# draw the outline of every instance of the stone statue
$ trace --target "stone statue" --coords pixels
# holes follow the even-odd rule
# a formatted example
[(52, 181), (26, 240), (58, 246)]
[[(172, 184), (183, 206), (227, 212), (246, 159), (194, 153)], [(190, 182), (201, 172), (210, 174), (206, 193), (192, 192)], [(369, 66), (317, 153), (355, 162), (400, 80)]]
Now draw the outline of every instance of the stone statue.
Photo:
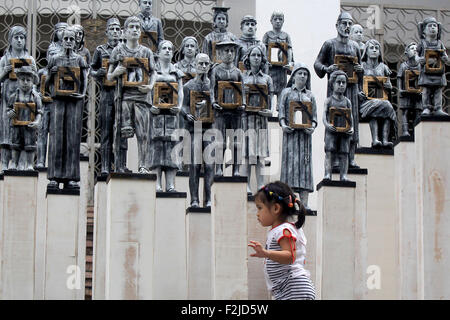
[[(41, 99), (38, 92), (33, 90), (33, 85), (38, 81), (37, 76), (31, 66), (23, 66), (15, 71), (18, 81), (17, 90), (9, 98), (8, 108), (7, 114), (11, 121), (11, 157), (8, 168), (10, 170), (34, 170), (34, 159), (36, 151), (36, 129), (39, 127), (41, 118)], [(20, 155), (23, 150), (25, 152), (24, 163), (19, 163)]]
[(16, 92), (18, 84), (15, 69), (25, 65), (31, 65), (33, 72), (38, 72), (34, 58), (30, 55), (25, 47), (27, 34), (26, 30), (21, 26), (13, 26), (8, 33), (8, 41), (9, 45), (0, 61), (0, 83), (2, 84), (1, 99), (0, 139), (1, 155), (1, 166), (0, 171), (2, 172), (8, 168), (11, 157), (11, 131), (10, 120), (7, 113), (7, 106), (11, 96)]
[(174, 66), (185, 73), (184, 83), (194, 78), (196, 73), (196, 57), (199, 52), (198, 40), (194, 37), (189, 36), (184, 38), (181, 44), (179, 60)]
[(332, 73), (329, 80), (332, 90), (332, 95), (326, 99), (324, 107), (323, 122), (325, 126), (325, 173), (324, 180), (332, 180), (332, 158), (339, 158), (340, 164), (340, 181), (348, 181), (347, 176), (349, 159), (348, 155), (350, 148), (350, 142), (353, 131), (353, 122), (351, 101), (345, 95), (348, 77), (346, 73), (340, 69)]
[[(294, 191), (298, 192), (302, 203), (307, 207), (309, 193), (313, 192), (312, 149), (312, 135), (317, 125), (317, 111), (315, 98), (311, 91), (311, 77), (310, 72), (306, 65), (302, 63), (295, 63), (292, 74), (286, 88), (282, 91), (279, 103), (279, 121), (283, 131), (282, 150), (282, 161), (280, 181), (289, 185)], [(297, 120), (297, 114), (302, 118)]]
[[(42, 114), (41, 123), (38, 129), (37, 148), (37, 153), (36, 168), (44, 168), (46, 159), (47, 151), (47, 146), (49, 130), (50, 122), (50, 110), (52, 101), (51, 98), (46, 100), (43, 96), (42, 98)], [(54, 28), (54, 32), (52, 36), (52, 41), (47, 51), (47, 61), (52, 57), (59, 53), (62, 49), (62, 43), (64, 31), (68, 26), (67, 23), (62, 22), (56, 24)], [(45, 68), (39, 69), (38, 76), (40, 80), (43, 76), (48, 78), (47, 69)], [(45, 81), (43, 82), (41, 81), (40, 85), (41, 91), (45, 92)]]
[[(361, 117), (370, 119), (369, 123), (372, 137), (372, 147), (392, 147), (393, 143), (389, 141), (390, 127), (396, 128), (396, 113), (392, 105), (388, 99), (386, 91), (392, 89), (392, 85), (389, 77), (391, 73), (390, 69), (384, 64), (380, 49), (381, 45), (377, 40), (371, 39), (366, 42), (362, 58), (362, 64), (364, 71), (364, 80), (369, 79), (375, 87), (377, 92), (381, 90), (381, 93), (376, 93), (370, 100), (367, 92), (361, 91), (360, 94), (361, 102), (360, 109)], [(379, 121), (381, 125), (381, 142), (379, 139)], [(363, 87), (370, 87), (369, 83)]]
[[(156, 66), (157, 71), (155, 89), (155, 99), (153, 102), (151, 120), (150, 165), (150, 169), (155, 170), (157, 175), (156, 192), (162, 192), (162, 172), (165, 171), (166, 192), (176, 192), (175, 185), (176, 170), (180, 169), (180, 159), (172, 152), (178, 141), (171, 137), (179, 127), (178, 114), (182, 108), (183, 98), (183, 79), (184, 73), (178, 69), (171, 63), (173, 56), (173, 43), (167, 40), (163, 40), (159, 45), (158, 50), (158, 60)], [(157, 88), (162, 85), (161, 89)]]
[(213, 19), (213, 31), (206, 36), (203, 41), (202, 53), (207, 53), (213, 63), (219, 63), (220, 61), (217, 56), (218, 54), (218, 50), (216, 44), (220, 42), (230, 41), (237, 42), (237, 37), (233, 34), (227, 30), (228, 25), (229, 21), (228, 10), (231, 8), (225, 7), (213, 7), (214, 14)]
[(140, 18), (143, 35), (148, 38), (148, 41), (144, 41), (145, 45), (149, 47), (155, 53), (161, 41), (164, 40), (164, 34), (161, 20), (153, 16), (152, 12), (153, 6), (153, 0), (139, 0), (139, 4), (141, 12), (138, 15), (139, 20)]
[(363, 28), (362, 26), (358, 24), (353, 24), (350, 31), (350, 39), (354, 41), (359, 45), (360, 50), (361, 54), (363, 50), (364, 49), (363, 34)]
[(48, 178), (50, 181), (47, 188), (54, 189), (59, 189), (59, 183), (64, 183), (64, 188), (73, 189), (79, 189), (80, 173), (80, 149), (83, 111), (84, 103), (83, 104), (87, 89), (88, 74), (89, 66), (84, 58), (80, 55), (76, 53), (76, 36), (77, 30), (73, 27), (69, 27), (65, 29), (63, 36), (63, 50), (54, 56), (50, 58), (47, 67), (48, 76), (46, 84), (49, 88), (53, 100), (53, 104), (50, 111), (50, 126), (48, 164)]
[(420, 40), (417, 49), (419, 58), (420, 68), (419, 80), (418, 84), (422, 87), (422, 100), (423, 110), (422, 115), (438, 115), (436, 116), (449, 115), (442, 110), (442, 101), (443, 89), (447, 84), (445, 73), (445, 64), (450, 65), (450, 60), (446, 52), (446, 48), (441, 40), (442, 26), (434, 17), (427, 17), (418, 26)]
[[(250, 47), (243, 59), (244, 66), (247, 71), (243, 75), (243, 80), (247, 107), (252, 109), (247, 111), (245, 117), (246, 123), (244, 127), (248, 130), (248, 140), (246, 144), (246, 159), (248, 160), (247, 171), (248, 182), (247, 191), (250, 195), (253, 193), (250, 187), (251, 173), (251, 166), (255, 164), (255, 169), (257, 185), (257, 190), (264, 186), (264, 177), (262, 173), (265, 165), (265, 158), (269, 156), (268, 135), (268, 118), (272, 115), (271, 108), (273, 96), (273, 85), (272, 78), (263, 72), (267, 64), (264, 47), (258, 44)], [(260, 110), (254, 109), (257, 106), (262, 108)]]
[[(226, 149), (227, 128), (235, 131), (240, 129), (245, 130), (243, 118), (245, 107), (243, 96), (244, 90), (242, 81), (243, 77), (241, 72), (235, 65), (235, 59), (238, 47), (237, 43), (230, 41), (226, 41), (215, 44), (222, 62), (214, 67), (211, 72), (211, 84), (210, 93), (212, 106), (215, 110), (215, 116), (214, 129), (216, 129), (221, 133), (223, 140), (223, 153)], [(233, 147), (232, 151), (233, 157), (233, 176), (239, 176), (240, 166), (243, 154), (238, 152), (240, 147), (241, 152), (244, 148), (244, 140), (238, 133), (236, 141), (232, 143)], [(216, 175), (223, 176), (223, 164), (216, 164)], [(233, 141), (235, 137), (231, 137)]]
[[(262, 50), (264, 55), (266, 55), (266, 48), (260, 40), (256, 39), (256, 35), (257, 27), (256, 29), (257, 21), (253, 16), (247, 15), (242, 18), (241, 23), (241, 27), (242, 35), (237, 41), (240, 47), (238, 51), (238, 61), (239, 65), (238, 66), (243, 73), (245, 69), (245, 65), (243, 62), (244, 57), (247, 55), (249, 48), (255, 45), (260, 46)], [(268, 71), (268, 62), (263, 66), (262, 72), (267, 73)]]
[[(322, 46), (314, 65), (315, 72), (321, 79), (327, 74), (328, 80), (331, 73), (339, 69), (343, 70), (347, 73), (349, 80), (347, 84), (346, 97), (350, 99), (352, 106), (352, 112), (354, 124), (354, 133), (351, 140), (349, 156), (349, 167), (356, 168), (358, 167), (355, 160), (355, 154), (356, 148), (359, 142), (359, 100), (358, 95), (362, 81), (363, 70), (361, 64), (361, 56), (359, 46), (356, 42), (352, 41), (349, 37), (351, 28), (353, 24), (353, 19), (350, 14), (346, 12), (342, 12), (339, 16), (336, 25), (337, 33), (337, 37), (326, 41)], [(328, 85), (327, 98), (332, 94), (332, 88)], [(342, 63), (338, 63), (338, 59), (342, 59)], [(336, 161), (334, 166), (338, 165)]]
[[(272, 78), (274, 85), (274, 93), (279, 100), (282, 90), (286, 87), (287, 79), (287, 75), (294, 63), (291, 38), (286, 32), (282, 31), (284, 20), (284, 13), (279, 11), (272, 12), (271, 22), (273, 29), (265, 33), (262, 40), (266, 48), (267, 55), (271, 57), (271, 51), (278, 49), (278, 54), (270, 59), (269, 64), (270, 62), (269, 74)], [(275, 60), (279, 63), (274, 64)]]
[(422, 111), (422, 101), (421, 90), (418, 86), (418, 76), (420, 67), (418, 62), (417, 47), (417, 43), (413, 42), (407, 45), (404, 52), (407, 59), (400, 66), (397, 73), (397, 86), (399, 91), (398, 100), (398, 105), (402, 113), (402, 136), (409, 137), (410, 135), (409, 131), (414, 129), (408, 125), (408, 113), (412, 114), (414, 120), (417, 120)]
[(91, 56), (89, 51), (85, 46), (85, 33), (84, 28), (80, 25), (77, 24), (72, 26), (76, 31), (76, 45), (75, 49), (76, 53), (82, 56), (87, 64), (90, 65), (91, 61)]
[(124, 26), (124, 31), (126, 42), (117, 45), (113, 50), (110, 59), (110, 64), (107, 76), (108, 81), (117, 81), (115, 104), (116, 108), (115, 117), (115, 122), (114, 145), (113, 149), (115, 161), (115, 167), (119, 168), (121, 165), (120, 159), (125, 158), (120, 153), (124, 150), (120, 147), (122, 142), (122, 138), (132, 138), (136, 133), (138, 152), (138, 173), (149, 173), (148, 169), (150, 153), (149, 148), (150, 118), (150, 111), (152, 100), (151, 92), (156, 79), (155, 64), (152, 51), (139, 43), (141, 32), (141, 22), (138, 17), (133, 16), (126, 19)]
[[(184, 96), (182, 109), (180, 113), (185, 119), (185, 125), (191, 136), (191, 149), (189, 171), (189, 185), (191, 200), (191, 207), (199, 207), (199, 182), (202, 163), (204, 168), (204, 207), (211, 207), (211, 186), (213, 182), (214, 174), (214, 164), (210, 163), (204, 162), (203, 156), (205, 149), (209, 146), (210, 142), (202, 139), (205, 131), (212, 128), (212, 108), (208, 110), (208, 106), (211, 107), (209, 98), (210, 90), (210, 82), (208, 75), (211, 63), (208, 55), (201, 53), (196, 56), (195, 63), (196, 77), (188, 82), (183, 86)], [(201, 120), (201, 124), (200, 131), (196, 126)], [(196, 114), (192, 114), (192, 110), (191, 106), (193, 106)], [(203, 115), (208, 119), (201, 119)], [(197, 140), (197, 135), (202, 135)], [(191, 97), (196, 100), (192, 102)]]
[[(97, 81), (101, 92), (100, 105), (100, 120), (101, 144), (100, 148), (101, 154), (101, 174), (108, 174), (112, 171), (113, 157), (114, 126), (115, 112), (115, 94), (116, 82), (111, 82), (106, 79), (109, 61), (113, 50), (118, 44), (121, 31), (120, 21), (116, 18), (110, 18), (107, 22), (106, 29), (107, 43), (97, 47), (94, 53), (91, 68), (91, 74)], [(120, 153), (121, 159), (119, 168), (115, 168), (115, 172), (124, 172), (126, 167), (127, 143), (127, 139), (121, 139), (120, 147), (122, 151)]]

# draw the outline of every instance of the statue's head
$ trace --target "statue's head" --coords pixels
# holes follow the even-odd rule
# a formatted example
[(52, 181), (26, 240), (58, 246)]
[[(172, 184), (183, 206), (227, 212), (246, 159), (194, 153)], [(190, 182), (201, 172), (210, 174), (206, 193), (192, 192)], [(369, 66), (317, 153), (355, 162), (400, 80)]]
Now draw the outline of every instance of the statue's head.
[(121, 33), (121, 28), (120, 21), (116, 18), (111, 18), (107, 20), (106, 30), (106, 34), (108, 38), (108, 40), (112, 40), (117, 41), (120, 39)]
[(371, 59), (377, 59), (379, 63), (380, 62), (384, 62), (383, 61), (381, 50), (381, 45), (378, 41), (374, 39), (369, 39), (365, 44), (363, 52), (361, 59), (361, 61), (366, 61), (370, 58)]
[(197, 54), (195, 59), (196, 69), (197, 74), (207, 74), (209, 71), (211, 64), (211, 63), (210, 59), (208, 55), (203, 53), (198, 53), (200, 54)]
[(77, 45), (77, 47), (81, 48), (84, 44), (84, 40), (85, 36), (84, 28), (80, 25), (78, 24), (74, 24), (76, 25), (72, 25), (72, 26), (76, 32), (75, 36), (75, 40)]
[(350, 39), (355, 41), (359, 43), (363, 41), (363, 28), (362, 26), (358, 24), (354, 24), (351, 28), (350, 33)]
[(171, 41), (167, 40), (164, 40), (160, 42), (158, 46), (158, 55), (159, 59), (167, 61), (171, 61), (173, 56), (173, 44)]
[(281, 30), (283, 26), (284, 22), (284, 13), (280, 11), (274, 11), (271, 16), (271, 23), (274, 29)]
[(413, 57), (417, 55), (417, 43), (415, 42), (410, 42), (405, 48), (404, 53), (408, 59)]
[(61, 23), (57, 23), (54, 28), (54, 32), (52, 38), (52, 42), (58, 42), (62, 41), (64, 31), (68, 26), (68, 24), (64, 22), (59, 22)]
[(257, 45), (252, 45), (248, 50), (246, 54), (243, 59), (243, 62), (246, 69), (249, 70), (253, 67), (251, 66), (258, 67), (261, 71), (267, 63), (267, 59), (265, 53), (261, 47)]
[(418, 24), (419, 36), (421, 39), (430, 38), (440, 40), (442, 27), (440, 23), (433, 17), (428, 17)]
[(219, 53), (219, 57), (222, 61), (226, 63), (230, 63), (234, 61), (236, 55), (238, 44), (232, 41), (224, 41), (216, 44), (216, 49)]
[(139, 39), (141, 35), (141, 22), (139, 18), (135, 16), (131, 16), (125, 20), (124, 27), (124, 36), (126, 40), (134, 39), (135, 40)]
[(351, 26), (352, 28), (354, 22), (352, 17), (350, 13), (346, 12), (342, 12), (339, 16), (336, 23), (336, 28), (339, 35), (343, 38), (347, 38), (350, 36)]
[(10, 30), (8, 35), (9, 47), (10, 51), (12, 49), (19, 51), (25, 50), (26, 43), (27, 33), (24, 27), (20, 26), (13, 26)]
[(76, 36), (77, 30), (74, 26), (70, 26), (66, 28), (63, 34), (63, 40), (62, 44), (64, 49), (66, 50), (73, 49), (71, 50), (75, 49), (76, 45)]
[(330, 76), (329, 82), (329, 86), (332, 88), (333, 92), (338, 93), (344, 94), (346, 90), (348, 81), (348, 77), (346, 73), (344, 71), (340, 70), (335, 70), (337, 71), (332, 72)]
[(228, 27), (229, 21), (228, 10), (231, 8), (227, 7), (213, 7), (214, 14), (213, 17), (213, 26), (214, 28), (225, 29)]
[(257, 27), (256, 29), (257, 23), (256, 19), (253, 16), (249, 15), (245, 15), (241, 20), (241, 30), (243, 35), (247, 37), (254, 37), (256, 33)]
[(36, 74), (33, 70), (31, 66), (22, 66), (22, 67), (16, 70), (15, 72), (17, 76), (18, 80), (18, 85), (21, 90), (25, 92), (29, 92), (33, 88), (33, 84), (38, 82), (38, 79)]
[(199, 51), (198, 42), (196, 38), (191, 36), (189, 36), (184, 38), (181, 44), (180, 60), (182, 60), (184, 57), (193, 58), (196, 56)]
[(152, 15), (152, 10), (153, 0), (139, 0), (139, 6), (142, 13), (146, 15)]
[(301, 88), (306, 87), (306, 89), (310, 90), (311, 88), (311, 75), (309, 70), (305, 63), (295, 63), (294, 67), (292, 71), (291, 77), (287, 85), (287, 87), (291, 87), (295, 85), (297, 88)]

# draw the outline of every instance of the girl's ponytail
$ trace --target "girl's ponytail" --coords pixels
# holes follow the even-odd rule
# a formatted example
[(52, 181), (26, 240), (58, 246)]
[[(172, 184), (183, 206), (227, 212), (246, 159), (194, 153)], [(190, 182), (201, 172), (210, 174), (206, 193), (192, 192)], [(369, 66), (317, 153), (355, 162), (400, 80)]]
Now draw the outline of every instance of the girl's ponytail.
[(298, 209), (296, 209), (297, 213), (298, 216), (297, 221), (295, 224), (296, 228), (299, 229), (303, 226), (305, 222), (306, 210), (304, 206), (299, 199), (295, 199), (296, 204), (298, 207)]

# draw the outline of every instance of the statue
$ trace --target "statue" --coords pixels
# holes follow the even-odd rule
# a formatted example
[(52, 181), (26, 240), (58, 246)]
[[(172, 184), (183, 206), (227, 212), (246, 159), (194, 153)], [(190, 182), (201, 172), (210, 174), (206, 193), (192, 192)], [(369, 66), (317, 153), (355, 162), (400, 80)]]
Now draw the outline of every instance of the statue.
[(149, 149), (150, 117), (150, 111), (152, 100), (151, 92), (153, 88), (156, 78), (153, 53), (150, 49), (140, 44), (139, 41), (141, 33), (141, 22), (138, 17), (133, 16), (126, 19), (124, 26), (124, 31), (126, 42), (117, 45), (113, 50), (110, 59), (110, 63), (106, 80), (113, 81), (117, 80), (115, 104), (116, 109), (114, 130), (113, 149), (116, 168), (120, 168), (125, 156), (120, 154), (125, 151), (121, 148), (122, 138), (131, 138), (136, 134), (138, 150), (138, 172), (144, 174), (149, 173), (148, 167), (150, 154)]
[[(29, 171), (34, 169), (34, 158), (36, 151), (36, 130), (40, 124), (41, 116), (41, 99), (38, 92), (33, 90), (33, 85), (38, 81), (37, 76), (31, 66), (23, 66), (15, 71), (18, 81), (17, 90), (9, 98), (7, 115), (11, 120), (11, 159), (9, 163), (8, 170), (14, 170), (21, 169)], [(20, 155), (23, 150), (26, 154), (24, 163), (19, 163)]]
[(347, 176), (349, 160), (348, 155), (350, 148), (350, 142), (353, 131), (353, 122), (351, 101), (345, 95), (348, 77), (346, 73), (340, 69), (331, 73), (329, 81), (332, 88), (332, 95), (327, 98), (325, 102), (323, 118), (323, 122), (325, 126), (325, 173), (324, 180), (332, 180), (332, 159), (338, 157), (340, 161), (340, 181), (348, 181)]
[[(97, 81), (101, 92), (100, 105), (100, 118), (101, 144), (100, 148), (101, 154), (101, 174), (106, 175), (112, 171), (113, 157), (114, 126), (115, 112), (115, 94), (116, 82), (111, 82), (106, 79), (110, 58), (113, 50), (118, 44), (121, 31), (120, 21), (116, 18), (110, 18), (107, 22), (106, 29), (107, 43), (97, 47), (94, 53), (91, 68), (91, 74)], [(114, 169), (117, 172), (124, 172), (126, 168), (127, 144), (127, 139), (121, 139), (120, 146), (121, 150), (120, 154), (121, 158), (118, 162), (121, 163), (119, 167)]]
[(444, 116), (448, 114), (442, 110), (442, 101), (443, 89), (447, 84), (445, 73), (445, 64), (450, 65), (450, 60), (447, 54), (444, 45), (441, 40), (442, 26), (434, 17), (427, 17), (418, 26), (420, 40), (417, 49), (420, 64), (419, 85), (422, 89), (422, 100), (423, 110), (422, 115), (429, 115)]
[(75, 49), (76, 53), (82, 56), (87, 64), (90, 65), (91, 61), (91, 56), (89, 51), (85, 46), (85, 35), (84, 28), (80, 25), (77, 24), (72, 26), (76, 31), (76, 44)]
[(282, 161), (280, 181), (286, 183), (294, 190), (299, 193), (301, 201), (308, 210), (308, 195), (313, 191), (312, 156), (312, 135), (317, 125), (316, 101), (314, 96), (311, 91), (311, 77), (310, 72), (306, 65), (302, 63), (295, 63), (292, 74), (286, 88), (282, 91), (279, 103), (279, 121), (283, 131), (282, 150)]
[[(243, 119), (245, 107), (243, 96), (244, 89), (243, 86), (243, 75), (234, 63), (238, 47), (239, 47), (234, 41), (226, 41), (215, 44), (222, 62), (214, 67), (211, 72), (211, 83), (210, 94), (212, 107), (215, 109), (215, 116), (214, 129), (216, 129), (222, 134), (223, 142), (223, 153), (226, 149), (226, 144), (227, 130), (230, 129), (235, 131), (245, 129)], [(238, 154), (239, 148), (243, 149), (244, 145), (243, 137), (238, 134), (236, 142), (232, 143), (233, 147), (232, 151), (233, 157), (233, 167), (232, 176), (239, 176), (240, 167), (238, 164), (242, 158), (242, 154)], [(216, 164), (216, 175), (223, 176), (223, 164)]]
[[(349, 156), (349, 167), (354, 168), (358, 168), (355, 159), (355, 154), (356, 148), (359, 142), (359, 101), (358, 94), (361, 83), (363, 71), (361, 64), (361, 56), (359, 46), (357, 43), (349, 39), (351, 26), (353, 25), (353, 19), (350, 14), (346, 12), (342, 12), (339, 16), (336, 25), (337, 33), (337, 37), (326, 41), (323, 45), (314, 64), (314, 68), (317, 75), (322, 79), (326, 74), (328, 79), (331, 73), (339, 69), (345, 71), (349, 77), (347, 85), (346, 97), (350, 99), (352, 106), (352, 110), (354, 133), (351, 140)], [(327, 98), (332, 94), (332, 88), (328, 85)], [(334, 166), (339, 165), (335, 161)]]
[(264, 159), (269, 156), (268, 135), (268, 118), (272, 115), (271, 108), (273, 96), (273, 85), (272, 78), (263, 72), (267, 63), (264, 47), (257, 45), (253, 45), (248, 49), (243, 61), (245, 67), (247, 71), (243, 74), (243, 80), (247, 107), (245, 119), (246, 123), (245, 127), (248, 131), (248, 140), (246, 144), (246, 159), (248, 160), (247, 171), (248, 180), (247, 193), (252, 194), (250, 186), (251, 174), (251, 166), (255, 165), (256, 178), (258, 190), (264, 186), (264, 178), (262, 171), (265, 165)]
[(182, 71), (185, 75), (184, 79), (184, 83), (194, 78), (196, 73), (196, 57), (199, 52), (198, 40), (194, 37), (189, 36), (184, 38), (182, 42), (180, 51), (179, 60), (175, 65), (175, 67)]
[(137, 15), (140, 20), (143, 33), (142, 32), (140, 41), (147, 46), (155, 53), (160, 43), (160, 42), (164, 40), (164, 34), (161, 20), (153, 16), (152, 12), (153, 4), (153, 0), (139, 0), (139, 4), (141, 12)]
[(63, 50), (54, 56), (50, 58), (47, 67), (48, 76), (46, 84), (52, 96), (53, 102), (50, 111), (50, 130), (48, 164), (48, 178), (50, 181), (47, 187), (49, 189), (59, 189), (59, 183), (64, 183), (64, 188), (71, 189), (79, 189), (80, 173), (80, 149), (83, 111), (84, 103), (83, 104), (87, 89), (88, 74), (89, 66), (81, 55), (76, 53), (76, 36), (77, 30), (73, 27), (69, 27), (64, 31), (63, 38)]
[(0, 136), (1, 158), (1, 167), (0, 171), (2, 172), (8, 168), (11, 157), (11, 131), (10, 120), (7, 113), (7, 107), (10, 97), (16, 92), (18, 84), (15, 70), (23, 66), (27, 65), (31, 66), (33, 71), (38, 72), (34, 58), (30, 55), (25, 47), (27, 34), (26, 30), (21, 26), (13, 26), (8, 33), (8, 41), (9, 45), (0, 61), (0, 82), (2, 85), (1, 98), (1, 102), (0, 106), (1, 110)]
[(407, 60), (402, 63), (399, 68), (397, 74), (397, 86), (399, 91), (398, 100), (398, 105), (402, 113), (402, 136), (409, 137), (410, 135), (409, 130), (414, 131), (408, 124), (408, 113), (412, 114), (414, 121), (418, 119), (422, 111), (422, 102), (421, 89), (418, 85), (418, 78), (420, 66), (419, 67), (417, 52), (417, 43), (412, 42), (406, 46), (404, 54), (405, 53)]
[(232, 33), (227, 31), (229, 21), (228, 10), (231, 8), (225, 7), (213, 7), (214, 14), (213, 19), (213, 31), (204, 38), (203, 43), (202, 52), (208, 54), (208, 55), (213, 63), (220, 63), (220, 59), (217, 57), (218, 51), (216, 44), (220, 42), (230, 41), (235, 42), (237, 41), (237, 37)]
[(360, 50), (361, 54), (364, 48), (363, 35), (363, 28), (362, 26), (358, 24), (353, 24), (350, 30), (350, 39), (354, 41), (359, 45)]
[[(243, 62), (244, 57), (247, 55), (249, 48), (255, 45), (259, 45), (262, 49), (264, 55), (266, 55), (266, 49), (264, 45), (263, 45), (261, 41), (256, 39), (256, 33), (257, 27), (256, 29), (257, 21), (253, 16), (247, 15), (242, 18), (241, 23), (242, 36), (236, 41), (240, 47), (238, 51), (238, 60), (239, 64), (238, 66), (242, 73), (245, 71), (245, 65)], [(266, 74), (268, 71), (265, 65), (269, 65), (267, 61), (262, 70)]]
[[(195, 63), (196, 77), (188, 82), (183, 86), (184, 96), (182, 109), (180, 113), (185, 119), (185, 125), (191, 136), (191, 156), (189, 170), (189, 185), (191, 200), (191, 207), (199, 207), (199, 185), (200, 173), (202, 162), (204, 167), (204, 207), (211, 207), (211, 188), (214, 176), (214, 164), (208, 163), (203, 163), (203, 156), (205, 149), (209, 146), (210, 142), (202, 139), (206, 130), (211, 129), (214, 118), (209, 96), (210, 92), (210, 82), (208, 75), (211, 63), (208, 55), (201, 53), (196, 56)], [(197, 131), (196, 124), (201, 123), (201, 130)], [(202, 136), (199, 140), (195, 140), (197, 134)]]
[(151, 116), (150, 169), (155, 170), (157, 175), (156, 192), (162, 192), (162, 172), (165, 171), (166, 192), (176, 192), (175, 185), (176, 170), (180, 169), (180, 160), (177, 156), (173, 155), (173, 150), (178, 141), (174, 140), (172, 136), (179, 127), (178, 114), (182, 108), (183, 98), (183, 79), (184, 73), (178, 69), (171, 63), (173, 56), (173, 43), (167, 40), (163, 40), (159, 45), (158, 50), (158, 60), (156, 66), (156, 81), (154, 89), (154, 96), (153, 105), (151, 109), (152, 114)]
[[(36, 168), (44, 168), (47, 154), (47, 146), (50, 122), (50, 111), (52, 100), (50, 97), (46, 97), (42, 96), (42, 114), (41, 123), (38, 129), (37, 148), (37, 153)], [(68, 27), (67, 23), (62, 22), (56, 24), (54, 28), (54, 32), (52, 36), (52, 41), (47, 51), (47, 61), (54, 56), (62, 51), (62, 43), (64, 31)], [(45, 80), (48, 76), (47, 69), (43, 68), (38, 71), (38, 76), (40, 80), (40, 90), (43, 95), (46, 95), (45, 88)]]
[[(364, 71), (364, 82), (363, 89), (360, 93), (361, 100), (360, 111), (362, 118), (368, 118), (372, 137), (372, 147), (392, 147), (393, 143), (389, 141), (390, 127), (396, 128), (396, 113), (388, 98), (387, 90), (392, 90), (392, 85), (389, 77), (391, 73), (390, 69), (383, 63), (383, 59), (380, 51), (381, 45), (377, 40), (372, 39), (366, 42), (362, 58), (362, 64)], [(379, 121), (382, 125), (381, 136), (381, 141), (379, 141)]]
[(274, 93), (279, 100), (282, 90), (286, 87), (287, 81), (287, 74), (292, 69), (294, 61), (293, 58), (292, 44), (290, 36), (285, 32), (282, 29), (284, 22), (284, 13), (279, 11), (272, 12), (271, 22), (273, 29), (265, 33), (263, 37), (263, 43), (266, 47), (266, 51), (269, 58), (269, 74), (273, 80), (274, 88)]

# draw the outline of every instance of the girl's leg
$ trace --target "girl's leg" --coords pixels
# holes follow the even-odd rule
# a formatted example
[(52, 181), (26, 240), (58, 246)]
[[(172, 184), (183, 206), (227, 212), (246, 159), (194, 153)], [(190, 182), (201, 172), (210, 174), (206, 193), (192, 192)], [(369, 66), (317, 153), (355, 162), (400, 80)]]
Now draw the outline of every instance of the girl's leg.
[(175, 185), (175, 180), (177, 169), (167, 169), (165, 170), (166, 186), (166, 192), (176, 192)]
[(325, 159), (325, 171), (324, 180), (331, 180), (332, 178), (332, 153), (330, 152), (326, 152)]
[(162, 172), (161, 167), (156, 167), (155, 170), (157, 178), (156, 183), (156, 192), (161, 192), (163, 191), (162, 186)]
[(17, 170), (18, 166), (18, 162), (20, 157), (20, 150), (16, 150), (15, 149), (11, 150), (11, 158), (9, 162), (8, 169), (11, 170)]
[(407, 109), (403, 109), (402, 112), (402, 129), (403, 133), (402, 136), (407, 137), (411, 136), (410, 135), (408, 131), (408, 121), (407, 117), (408, 115), (408, 111)]
[(370, 128), (372, 137), (372, 147), (377, 147), (382, 146), (382, 144), (378, 139), (378, 124), (377, 119), (371, 119), (369, 123)]
[(382, 138), (383, 142), (383, 146), (388, 147), (393, 147), (393, 143), (388, 141), (390, 130), (390, 119), (385, 119), (383, 123), (383, 129), (382, 133), (383, 137)]
[(343, 154), (339, 154), (340, 162), (340, 180), (343, 181), (348, 181), (347, 175), (349, 163), (349, 158), (347, 153), (341, 153)]

